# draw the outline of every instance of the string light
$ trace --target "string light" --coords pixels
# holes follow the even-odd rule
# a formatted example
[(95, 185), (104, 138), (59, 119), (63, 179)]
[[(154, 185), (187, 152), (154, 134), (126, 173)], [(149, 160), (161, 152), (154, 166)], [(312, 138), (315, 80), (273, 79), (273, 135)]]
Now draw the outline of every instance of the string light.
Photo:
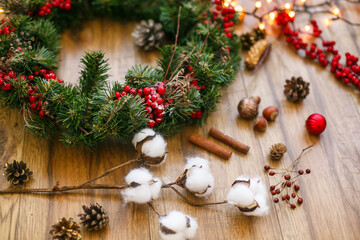
[(331, 18), (326, 18), (324, 21), (325, 28), (326, 26), (327, 28), (330, 24), (332, 20)]
[(275, 12), (271, 12), (269, 15), (271, 21), (274, 21), (276, 16), (276, 13)]
[(265, 28), (265, 24), (262, 22), (261, 22), (258, 27), (259, 27), (260, 30), (264, 30)]
[(240, 20), (244, 19), (245, 15), (245, 12), (243, 7), (239, 5), (237, 5), (234, 7), (235, 11), (239, 14), (239, 20)]
[(339, 8), (335, 7), (332, 8), (332, 13), (335, 15), (339, 15), (340, 12)]
[(306, 0), (300, 0), (301, 4), (305, 4)]
[(271, 3), (273, 1), (271, 0), (266, 0), (267, 3)]
[(288, 15), (289, 15), (290, 18), (294, 18), (295, 16), (295, 12), (294, 11), (290, 11)]
[(224, 7), (229, 7), (230, 3), (229, 5), (229, 2), (225, 1), (224, 3)]
[(291, 4), (289, 3), (287, 3), (284, 5), (285, 9), (290, 9), (291, 8)]
[(256, 9), (257, 8), (260, 8), (262, 5), (263, 4), (259, 1), (258, 0), (255, 4)]
[(237, 1), (231, 1), (230, 5), (235, 8), (237, 5)]
[(4, 12), (4, 9), (0, 7), (0, 14)]
[(310, 29), (310, 25), (305, 25), (304, 29), (306, 30), (304, 31), (309, 31)]

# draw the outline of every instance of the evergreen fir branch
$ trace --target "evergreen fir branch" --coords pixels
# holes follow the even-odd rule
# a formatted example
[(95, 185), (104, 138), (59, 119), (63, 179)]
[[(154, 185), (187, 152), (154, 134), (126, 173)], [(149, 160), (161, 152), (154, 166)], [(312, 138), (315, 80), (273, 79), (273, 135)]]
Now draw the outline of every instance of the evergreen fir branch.
[(104, 89), (108, 75), (105, 73), (109, 70), (108, 60), (104, 60), (104, 54), (100, 51), (85, 52), (85, 56), (80, 60), (83, 65), (83, 69), (80, 74), (81, 74), (79, 81), (79, 87), (81, 92), (86, 95), (90, 95), (92, 93), (97, 92)]
[(161, 76), (161, 72), (154, 68), (155, 67), (149, 66), (136, 65), (129, 69), (125, 77), (126, 83), (126, 85), (129, 85), (135, 88), (142, 88), (148, 86), (154, 85), (159, 79)]

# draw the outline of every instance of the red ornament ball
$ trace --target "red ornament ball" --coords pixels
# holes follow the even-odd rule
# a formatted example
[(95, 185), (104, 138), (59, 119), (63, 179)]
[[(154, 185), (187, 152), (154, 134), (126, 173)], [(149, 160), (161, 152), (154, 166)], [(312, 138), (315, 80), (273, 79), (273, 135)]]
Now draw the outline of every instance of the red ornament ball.
[(317, 135), (321, 134), (324, 131), (326, 127), (326, 119), (320, 114), (315, 113), (315, 114), (310, 115), (306, 121), (306, 127), (309, 133)]

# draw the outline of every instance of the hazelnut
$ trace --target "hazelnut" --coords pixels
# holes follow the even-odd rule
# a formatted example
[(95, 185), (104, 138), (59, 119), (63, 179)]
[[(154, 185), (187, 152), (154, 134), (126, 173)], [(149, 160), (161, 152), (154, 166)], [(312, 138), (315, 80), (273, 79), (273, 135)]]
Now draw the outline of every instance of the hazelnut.
[(240, 115), (241, 118), (246, 119), (251, 119), (255, 118), (258, 114), (258, 104), (256, 100), (252, 97), (248, 98), (245, 98), (240, 101), (238, 105), (238, 111)]
[(268, 121), (273, 121), (277, 118), (279, 111), (277, 107), (274, 106), (270, 106), (266, 108), (263, 111), (263, 115), (266, 119)]
[(259, 131), (264, 131), (262, 132), (266, 131), (268, 123), (266, 119), (262, 116), (260, 116), (256, 118), (253, 123), (254, 123), (254, 129), (258, 130)]

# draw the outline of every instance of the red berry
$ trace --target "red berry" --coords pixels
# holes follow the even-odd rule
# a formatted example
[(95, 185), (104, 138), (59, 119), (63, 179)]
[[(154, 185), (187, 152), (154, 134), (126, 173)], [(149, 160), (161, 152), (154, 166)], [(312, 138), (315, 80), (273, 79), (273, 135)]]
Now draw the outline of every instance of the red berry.
[(155, 121), (151, 120), (149, 120), (147, 124), (149, 126), (147, 127), (153, 128), (155, 125)]
[(287, 187), (291, 187), (292, 184), (291, 181), (288, 181), (286, 184)]
[(29, 101), (33, 103), (34, 102), (38, 99), (36, 96), (32, 95), (29, 97)]
[(124, 91), (127, 93), (130, 92), (131, 88), (131, 87), (127, 85), (127, 86), (124, 87)]
[(291, 204), (291, 208), (294, 209), (296, 208), (296, 205), (295, 204)]
[(291, 178), (292, 177), (288, 174), (284, 176), (285, 181), (286, 180), (290, 180)]
[(301, 175), (305, 172), (303, 170), (299, 170), (298, 173), (300, 175)]
[(268, 171), (268, 170), (272, 168), (268, 165), (265, 165), (264, 168), (264, 170)]
[(156, 102), (156, 100), (159, 98), (155, 95), (152, 95), (151, 97), (151, 101)]
[(295, 198), (297, 196), (295, 195), (297, 194), (293, 193), (291, 194), (292, 198)]
[(143, 91), (144, 90), (140, 89), (139, 88), (138, 93), (140, 96), (143, 96)]
[(158, 105), (157, 109), (157, 113), (159, 113), (159, 114), (163, 112), (164, 110), (164, 109), (163, 105)]
[(270, 172), (269, 173), (270, 176), (274, 176), (275, 174), (276, 173), (272, 171)]
[(146, 106), (150, 107), (152, 103), (152, 101), (150, 100), (146, 100)]
[(151, 104), (151, 108), (154, 109), (155, 109), (159, 106), (158, 105), (156, 102), (152, 102)]
[(39, 76), (39, 72), (37, 71), (35, 71), (34, 74), (34, 76)]
[(115, 98), (120, 98), (121, 96), (120, 92), (115, 92)]
[(298, 204), (302, 204), (303, 203), (303, 199), (302, 198), (298, 198), (297, 202)]
[(271, 191), (272, 196), (273, 195), (276, 195), (277, 194), (275, 190)]
[(222, 6), (221, 5), (217, 5), (216, 8), (218, 11), (222, 10)]
[(40, 110), (39, 115), (41, 118), (45, 116), (45, 114), (42, 110), (41, 112)]
[(295, 191), (299, 191), (300, 190), (300, 186), (299, 185), (295, 185), (294, 188)]
[(145, 87), (143, 90), (143, 94), (145, 95), (149, 95), (151, 91), (152, 90), (148, 87)]
[(12, 85), (11, 84), (7, 84), (6, 87), (6, 89), (7, 91), (12, 89)]
[(156, 118), (155, 120), (156, 124), (160, 124), (163, 120), (162, 118)]
[(278, 198), (274, 198), (273, 202), (274, 201), (276, 204), (277, 202), (278, 204), (279, 200)]
[(288, 195), (285, 196), (287, 200), (290, 200), (290, 195), (286, 194)]
[(159, 105), (163, 104), (163, 99), (162, 98), (158, 98), (156, 101)]
[(11, 78), (14, 78), (15, 76), (15, 72), (13, 71), (9, 71), (7, 75)]
[(150, 114), (152, 112), (152, 108), (150, 107), (146, 107), (145, 110), (146, 113)]
[(45, 16), (45, 12), (44, 11), (40, 11), (39, 10), (38, 15), (41, 17)]
[(275, 190), (275, 185), (271, 185), (273, 186), (270, 186), (270, 190)]
[(37, 105), (36, 103), (31, 103), (30, 106), (31, 109), (35, 109)]
[(231, 32), (227, 32), (229, 33), (226, 33), (226, 35), (228, 38), (232, 38), (232, 36), (233, 36)]
[(64, 9), (68, 11), (71, 9), (71, 4), (69, 3), (65, 3), (64, 5)]
[(134, 88), (133, 87), (130, 91), (130, 95), (131, 94), (135, 96), (137, 94), (137, 90)]
[(0, 86), (4, 84), (4, 82), (2, 78), (0, 78)]
[(161, 95), (163, 95), (165, 92), (165, 88), (163, 86), (159, 86), (161, 87), (158, 87), (157, 92)]
[(46, 74), (46, 70), (45, 69), (41, 69), (38, 71), (42, 74)]
[(282, 201), (284, 201), (288, 198), (286, 196), (282, 196)]
[(34, 80), (34, 76), (33, 75), (29, 75), (28, 78), (29, 81), (33, 81)]
[(311, 172), (311, 170), (310, 169), (306, 169), (306, 174), (310, 174)]
[(163, 118), (165, 115), (165, 113), (163, 111), (162, 113), (158, 113), (157, 115), (159, 118)]
[(277, 195), (278, 194), (280, 193), (280, 189), (276, 189), (275, 191)]

